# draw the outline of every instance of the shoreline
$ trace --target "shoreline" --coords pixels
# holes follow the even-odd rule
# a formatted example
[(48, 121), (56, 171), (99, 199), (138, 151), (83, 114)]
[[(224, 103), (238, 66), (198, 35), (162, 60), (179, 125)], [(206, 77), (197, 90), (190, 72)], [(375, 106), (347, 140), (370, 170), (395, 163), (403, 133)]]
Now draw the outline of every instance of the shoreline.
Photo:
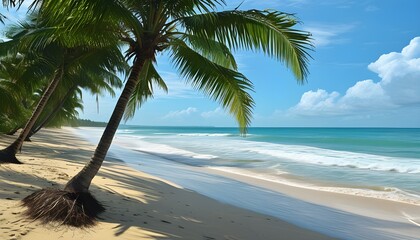
[[(363, 216), (376, 218), (384, 220), (389, 220), (405, 222), (405, 215), (400, 213), (404, 212), (414, 214), (416, 219), (418, 219), (420, 215), (420, 206), (416, 204), (376, 198), (376, 197), (357, 196), (350, 194), (326, 191), (301, 187), (299, 186), (292, 186), (287, 184), (279, 183), (272, 184), (273, 182), (262, 179), (254, 178), (234, 173), (222, 171), (215, 169), (208, 168), (203, 170), (204, 171), (217, 175), (234, 179), (258, 187), (285, 194), (291, 197), (322, 206), (333, 208), (338, 210), (352, 213)], [(329, 200), (334, 199), (334, 201)]]
[[(247, 175), (255, 178), (302, 188), (375, 198), (420, 205), (420, 190), (417, 185), (418, 175), (414, 171), (420, 171), (417, 167), (409, 168), (411, 159), (414, 166), (418, 166), (418, 160), (407, 158), (402, 160), (380, 155), (373, 155), (364, 153), (340, 151), (336, 149), (325, 149), (304, 145), (288, 145), (271, 142), (262, 142), (251, 140), (252, 144), (245, 144), (245, 141), (230, 140), (224, 136), (233, 136), (229, 133), (225, 133), (206, 131), (208, 133), (188, 133), (182, 133), (166, 133), (164, 129), (155, 130), (165, 133), (155, 133), (159, 140), (154, 141), (153, 136), (149, 131), (139, 135), (134, 130), (122, 128), (118, 133), (114, 141), (113, 147), (118, 146), (128, 150), (132, 150), (152, 155), (158, 158), (181, 164), (215, 169), (225, 172), (230, 172), (241, 175)], [(99, 141), (101, 128), (83, 128), (71, 129), (77, 135), (94, 144)], [(226, 139), (236, 147), (226, 147), (217, 143)], [(242, 158), (249, 159), (250, 169), (244, 164), (238, 163)], [(192, 142), (192, 146), (187, 145), (189, 141), (193, 141), (196, 137), (198, 143), (204, 144), (204, 151), (200, 145)], [(171, 143), (171, 137), (180, 136), (178, 142)], [(354, 158), (359, 167), (350, 167)], [(128, 156), (128, 162), (136, 163), (132, 156)], [(398, 167), (407, 172), (400, 172), (391, 170)], [(329, 165), (323, 165), (324, 157), (328, 159)], [(390, 168), (387, 170), (376, 170), (372, 166), (379, 168)], [(243, 154), (249, 152), (253, 156), (250, 158)], [(210, 141), (209, 146), (205, 146), (206, 140)], [(320, 172), (311, 177), (312, 172)], [(159, 136), (171, 136), (166, 139)], [(303, 171), (299, 172), (299, 167), (303, 167)], [(388, 164), (394, 160), (396, 164)], [(280, 167), (284, 163), (286, 168)], [(218, 151), (218, 146), (223, 149)], [(258, 159), (253, 163), (252, 159)], [(341, 161), (344, 156), (345, 162)]]
[(335, 237), (349, 239), (416, 239), (420, 234), (420, 228), (417, 224), (420, 220), (420, 209), (418, 205), (374, 198), (305, 188), (278, 183), (204, 167), (196, 167), (177, 163), (169, 160), (172, 155), (163, 157), (134, 149), (119, 147), (119, 142), (123, 139), (117, 139), (110, 152), (122, 156), (130, 166), (153, 175), (158, 176), (219, 201), (279, 218), (291, 223)]
[(397, 204), (412, 205), (420, 207), (420, 196), (416, 194), (409, 195), (411, 194), (398, 189), (401, 192), (398, 197), (391, 194), (395, 192), (383, 190), (378, 190), (373, 187), (352, 188), (344, 185), (322, 182), (315, 180), (301, 178), (297, 180), (296, 177), (286, 172), (280, 176), (271, 177), (261, 176), (257, 173), (232, 167), (214, 167), (210, 166), (204, 168), (207, 172), (218, 175), (238, 179), (246, 179), (241, 181), (249, 183), (253, 180), (257, 182), (261, 182), (266, 184), (258, 184), (262, 187), (272, 184), (289, 187), (297, 189), (305, 189), (311, 191), (328, 192), (333, 194), (337, 194), (368, 198), (372, 198), (381, 201), (387, 201), (396, 202)]
[[(39, 189), (48, 187), (61, 188), (78, 171), (82, 168), (93, 152), (94, 146), (64, 129), (44, 129), (33, 137), (33, 142), (26, 142), (18, 158), (25, 164), (21, 165), (0, 165), (0, 239), (27, 239), (42, 240), (47, 236), (52, 239), (207, 239), (279, 239), (279, 235), (285, 239), (333, 239), (325, 235), (297, 226), (276, 218), (249, 210), (222, 203), (163, 179), (131, 168), (127, 164), (113, 161), (106, 161), (98, 174), (94, 179), (90, 190), (107, 208), (106, 212), (100, 216), (99, 222), (95, 227), (87, 229), (77, 229), (54, 225), (43, 225), (36, 221), (25, 220), (21, 214), (23, 210), (19, 205), (20, 199)], [(13, 140), (14, 136), (1, 135), (0, 140), (1, 147), (5, 146)]]

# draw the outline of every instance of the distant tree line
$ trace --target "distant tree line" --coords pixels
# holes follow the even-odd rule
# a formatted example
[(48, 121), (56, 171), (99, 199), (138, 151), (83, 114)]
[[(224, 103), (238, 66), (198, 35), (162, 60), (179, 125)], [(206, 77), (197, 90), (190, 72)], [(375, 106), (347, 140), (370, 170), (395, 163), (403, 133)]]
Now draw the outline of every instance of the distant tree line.
[(87, 119), (77, 119), (72, 121), (67, 125), (74, 127), (106, 127), (107, 123), (105, 122), (98, 122)]

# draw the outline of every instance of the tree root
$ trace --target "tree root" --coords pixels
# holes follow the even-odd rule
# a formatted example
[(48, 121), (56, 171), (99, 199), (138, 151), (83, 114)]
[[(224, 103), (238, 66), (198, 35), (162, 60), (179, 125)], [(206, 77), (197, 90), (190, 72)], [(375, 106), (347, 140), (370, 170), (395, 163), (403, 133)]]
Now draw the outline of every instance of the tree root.
[(33, 193), (22, 200), (22, 205), (28, 208), (23, 212), (28, 218), (41, 221), (44, 223), (58, 223), (61, 225), (65, 225), (82, 228), (90, 227), (96, 224), (96, 217), (105, 210), (102, 204), (98, 201), (88, 192), (75, 193), (56, 189), (43, 189)]

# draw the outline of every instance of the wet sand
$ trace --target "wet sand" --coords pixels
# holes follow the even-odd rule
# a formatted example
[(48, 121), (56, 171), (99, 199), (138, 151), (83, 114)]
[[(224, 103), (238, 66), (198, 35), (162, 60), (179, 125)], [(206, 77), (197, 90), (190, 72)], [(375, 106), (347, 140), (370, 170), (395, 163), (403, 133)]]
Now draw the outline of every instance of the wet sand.
[[(26, 142), (18, 158), (25, 164), (21, 165), (0, 164), (0, 239), (31, 239), (35, 240), (56, 239), (200, 239), (208, 240), (213, 239), (327, 239), (331, 238), (316, 232), (302, 228), (271, 216), (222, 203), (159, 178), (131, 168), (121, 162), (111, 161), (106, 161), (98, 174), (94, 179), (91, 187), (92, 194), (106, 206), (106, 212), (101, 215), (97, 225), (88, 229), (81, 229), (71, 228), (54, 224), (44, 225), (37, 221), (26, 220), (21, 213), (25, 210), (20, 206), (20, 200), (31, 193), (42, 188), (62, 188), (67, 181), (83, 167), (93, 152), (94, 146), (72, 135), (67, 129), (49, 129), (43, 130), (32, 138), (32, 142)], [(15, 137), (0, 135), (0, 146), (5, 146), (12, 141)]]

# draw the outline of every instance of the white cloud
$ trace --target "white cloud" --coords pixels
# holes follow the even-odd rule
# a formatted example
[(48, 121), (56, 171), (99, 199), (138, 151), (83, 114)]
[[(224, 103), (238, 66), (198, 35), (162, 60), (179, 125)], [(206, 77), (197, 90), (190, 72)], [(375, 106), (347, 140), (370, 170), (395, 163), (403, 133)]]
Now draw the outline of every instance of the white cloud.
[(335, 109), (336, 102), (340, 94), (337, 92), (328, 93), (328, 92), (322, 89), (318, 89), (317, 91), (309, 91), (304, 93), (301, 98), (300, 102), (294, 107), (291, 110), (292, 113), (297, 113), (305, 115), (318, 115), (320, 111), (325, 112), (329, 112), (327, 113), (335, 115), (341, 113)]
[(201, 114), (202, 117), (205, 118), (210, 118), (222, 116), (226, 116), (226, 112), (221, 107), (217, 107), (217, 108), (211, 111), (203, 112)]
[(382, 81), (376, 82), (370, 79), (357, 82), (354, 86), (350, 87), (343, 96), (336, 92), (329, 93), (325, 90), (321, 89), (305, 92), (302, 96), (300, 102), (289, 110), (289, 114), (312, 116), (331, 115), (352, 115), (363, 112), (370, 112), (392, 110), (403, 107), (420, 106), (420, 37), (416, 37), (399, 53), (393, 52), (380, 56), (377, 61), (369, 64), (368, 68), (380, 77)]
[(401, 53), (393, 52), (383, 55), (375, 62), (370, 64), (368, 68), (379, 75), (383, 80), (379, 83), (393, 101), (397, 105), (420, 104), (420, 37), (417, 37), (412, 40), (408, 46), (403, 49)]
[(355, 27), (355, 24), (342, 24), (338, 25), (326, 24), (315, 24), (311, 25), (304, 26), (304, 30), (310, 32), (314, 41), (315, 46), (319, 47), (334, 44), (341, 43), (347, 40), (344, 40), (346, 39), (340, 37), (340, 35), (347, 32), (351, 30)]
[(171, 111), (163, 117), (164, 119), (171, 118), (178, 118), (191, 115), (192, 114), (198, 111), (197, 108), (191, 107), (189, 107), (186, 109), (175, 111)]

